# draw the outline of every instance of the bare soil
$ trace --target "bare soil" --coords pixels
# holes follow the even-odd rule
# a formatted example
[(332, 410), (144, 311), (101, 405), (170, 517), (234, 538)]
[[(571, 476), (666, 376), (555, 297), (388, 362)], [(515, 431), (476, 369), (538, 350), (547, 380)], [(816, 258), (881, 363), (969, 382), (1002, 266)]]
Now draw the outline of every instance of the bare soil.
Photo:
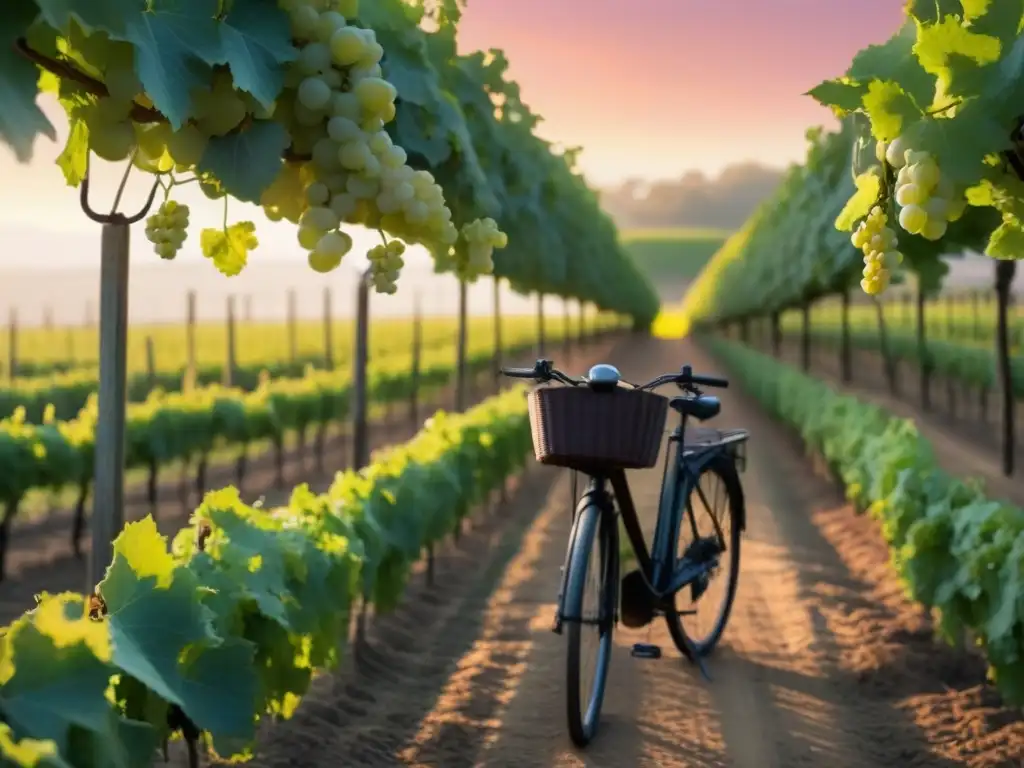
[[(974, 654), (936, 642), (928, 614), (905, 600), (874, 522), (855, 513), (828, 480), (814, 472), (794, 438), (735, 390), (728, 390), (718, 427), (747, 427), (752, 435), (744, 483), (749, 517), (733, 616), (710, 666), (713, 682), (706, 682), (676, 651), (661, 620), (640, 631), (618, 629), (600, 733), (585, 752), (571, 747), (565, 724), (565, 639), (549, 632), (570, 523), (569, 475), (540, 467), (528, 471), (508, 504), (480, 516), (472, 530), (437, 554), (433, 587), (416, 573), (403, 604), (394, 614), (372, 619), (367, 639), (336, 673), (321, 675), (291, 721), (264, 725), (254, 765), (260, 768), (335, 768), (339, 766), (440, 766), (444, 768), (558, 766), (632, 767), (875, 768), (894, 766), (1001, 768), (1024, 765), (1024, 717), (1003, 705), (984, 679), (984, 665)], [(700, 372), (716, 372), (706, 355), (689, 343), (631, 339), (607, 356), (633, 381), (690, 363)], [(632, 474), (630, 481), (646, 528), (652, 526), (661, 468)], [(656, 661), (632, 659), (629, 648), (638, 641), (660, 644), (664, 656)]]

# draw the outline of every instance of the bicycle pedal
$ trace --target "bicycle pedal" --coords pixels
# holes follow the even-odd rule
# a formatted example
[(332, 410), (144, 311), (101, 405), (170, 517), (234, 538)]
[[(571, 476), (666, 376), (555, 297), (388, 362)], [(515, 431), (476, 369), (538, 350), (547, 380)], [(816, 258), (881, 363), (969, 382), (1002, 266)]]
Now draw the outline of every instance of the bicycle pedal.
[(635, 643), (632, 648), (631, 654), (634, 658), (647, 659), (660, 659), (662, 654), (660, 647), (654, 644), (640, 643)]

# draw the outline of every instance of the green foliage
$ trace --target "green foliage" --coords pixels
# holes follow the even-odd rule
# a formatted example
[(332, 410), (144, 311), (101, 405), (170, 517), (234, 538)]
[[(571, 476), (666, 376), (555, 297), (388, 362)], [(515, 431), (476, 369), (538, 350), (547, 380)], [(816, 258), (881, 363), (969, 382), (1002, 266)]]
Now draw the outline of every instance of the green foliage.
[[(873, 140), (889, 142), (900, 137), (911, 150), (930, 153), (944, 177), (976, 206), (994, 208), (998, 215), (983, 216), (984, 225), (963, 239), (964, 229), (951, 230), (941, 242), (947, 252), (959, 247), (982, 251), (996, 258), (1024, 258), (1020, 202), (1020, 179), (1009, 162), (1021, 147), (1015, 137), (1022, 115), (1019, 98), (1024, 92), (1024, 75), (1019, 64), (1023, 43), (1024, 7), (1018, 0), (990, 0), (984, 3), (944, 2), (911, 2), (906, 6), (907, 19), (900, 31), (884, 44), (871, 46), (858, 54), (844, 76), (821, 84), (808, 93), (841, 117), (853, 113), (867, 117), (865, 126)], [(973, 192), (986, 185), (999, 192), (982, 201)], [(933, 264), (942, 251), (933, 245), (924, 256)], [(856, 205), (857, 211), (868, 211), (863, 205)], [(861, 201), (870, 207), (875, 201)]]
[(854, 184), (849, 173), (855, 133), (849, 125), (836, 134), (812, 133), (806, 164), (791, 169), (776, 194), (764, 203), (739, 232), (730, 237), (689, 288), (681, 308), (687, 325), (791, 306), (816, 296), (829, 293), (851, 282), (861, 258), (860, 252), (850, 244), (849, 235), (837, 230), (834, 224), (853, 194)]
[(951, 478), (939, 468), (930, 446), (910, 421), (895, 418), (881, 409), (835, 393), (824, 384), (749, 348), (715, 339), (708, 344), (744, 385), (745, 389), (778, 418), (797, 429), (810, 450), (820, 452), (844, 484), (849, 499), (877, 519), (892, 550), (892, 562), (912, 598), (940, 612), (939, 630), (954, 643), (964, 640), (967, 632), (974, 636), (990, 664), (992, 677), (1010, 706), (1024, 703), (1024, 531), (1024, 510), (986, 498), (979, 485)]
[(246, 757), (261, 715), (290, 716), (311, 683), (314, 670), (333, 667), (339, 658), (353, 608), (360, 599), (380, 612), (392, 609), (401, 598), (408, 570), (426, 544), (439, 540), (462, 517), (526, 463), (532, 444), (524, 390), (517, 387), (460, 415), (437, 414), (411, 442), (383, 451), (366, 470), (341, 472), (328, 492), (319, 496), (300, 485), (284, 508), (262, 509), (244, 505), (234, 488), (209, 493), (192, 518), (205, 543), (200, 549), (193, 529), (184, 529), (169, 546), (150, 517), (127, 525), (114, 544), (114, 558), (98, 588), (99, 608), (89, 615), (87, 599), (76, 594), (42, 595), (38, 606), (9, 626), (0, 643), (0, 712), (7, 727), (0, 732), (0, 755), (5, 765), (63, 768), (144, 768), (153, 762), (158, 741), (188, 725), (206, 733), (220, 757)]

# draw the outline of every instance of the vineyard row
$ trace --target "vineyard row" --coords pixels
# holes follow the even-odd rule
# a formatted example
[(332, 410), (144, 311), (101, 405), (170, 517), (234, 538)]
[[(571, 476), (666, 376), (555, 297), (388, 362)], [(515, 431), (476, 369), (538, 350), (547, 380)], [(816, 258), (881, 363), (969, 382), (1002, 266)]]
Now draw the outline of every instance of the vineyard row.
[[(305, 486), (296, 487), (287, 506), (275, 510), (246, 506), (233, 488), (210, 493), (169, 547), (151, 518), (127, 525), (113, 545), (113, 560), (93, 597), (68, 593), (42, 596), (37, 607), (13, 623), (2, 637), (6, 692), (18, 691), (17, 697), (5, 698), (5, 723), (0, 726), (0, 752), (6, 764), (29, 767), (41, 754), (66, 761), (86, 750), (102, 764), (148, 767), (171, 734), (182, 734), (194, 757), (203, 738), (219, 757), (244, 756), (262, 716), (288, 716), (308, 689), (315, 671), (337, 664), (353, 613), (392, 611), (401, 598), (412, 564), (455, 529), (472, 510), (487, 502), (523, 466), (532, 446), (524, 390), (516, 388), (459, 415), (439, 414), (408, 443), (385, 451), (366, 470), (341, 473), (327, 492), (317, 496)], [(62, 686), (60, 697), (48, 694), (54, 684)]]
[(977, 484), (967, 483), (943, 473), (930, 446), (909, 420), (895, 418), (880, 408), (833, 391), (829, 386), (746, 346), (714, 337), (705, 342), (750, 394), (772, 414), (796, 429), (808, 448), (822, 457), (853, 503), (876, 518), (891, 549), (895, 567), (913, 599), (938, 610), (940, 632), (953, 643), (974, 639), (988, 660), (993, 678), (1008, 704), (1024, 704), (1024, 603), (1019, 599), (1024, 587), (1024, 510), (987, 497)]

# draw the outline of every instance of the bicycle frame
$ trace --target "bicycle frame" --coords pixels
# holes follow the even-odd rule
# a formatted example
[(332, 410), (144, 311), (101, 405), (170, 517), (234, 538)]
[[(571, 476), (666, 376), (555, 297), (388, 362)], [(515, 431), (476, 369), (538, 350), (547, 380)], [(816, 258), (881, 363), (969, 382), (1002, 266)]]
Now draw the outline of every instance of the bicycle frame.
[[(560, 634), (563, 621), (582, 621), (581, 617), (564, 616), (564, 596), (568, 575), (569, 559), (575, 542), (581, 510), (596, 502), (603, 514), (616, 515), (616, 506), (636, 557), (638, 566), (655, 596), (659, 599), (669, 597), (710, 570), (711, 565), (688, 562), (677, 556), (674, 543), (678, 541), (680, 526), (687, 511), (693, 516), (688, 504), (685, 511), (680, 503), (695, 490), (707, 505), (697, 481), (705, 466), (719, 456), (728, 454), (733, 461), (733, 443), (722, 443), (684, 451), (684, 439), (686, 420), (685, 413), (665, 443), (668, 451), (662, 482), (657, 522), (650, 549), (645, 540), (624, 469), (588, 474), (588, 487), (577, 503), (562, 571), (553, 631)], [(598, 621), (618, 618), (599, 615)], [(611, 582), (618, 588), (618, 573)]]

